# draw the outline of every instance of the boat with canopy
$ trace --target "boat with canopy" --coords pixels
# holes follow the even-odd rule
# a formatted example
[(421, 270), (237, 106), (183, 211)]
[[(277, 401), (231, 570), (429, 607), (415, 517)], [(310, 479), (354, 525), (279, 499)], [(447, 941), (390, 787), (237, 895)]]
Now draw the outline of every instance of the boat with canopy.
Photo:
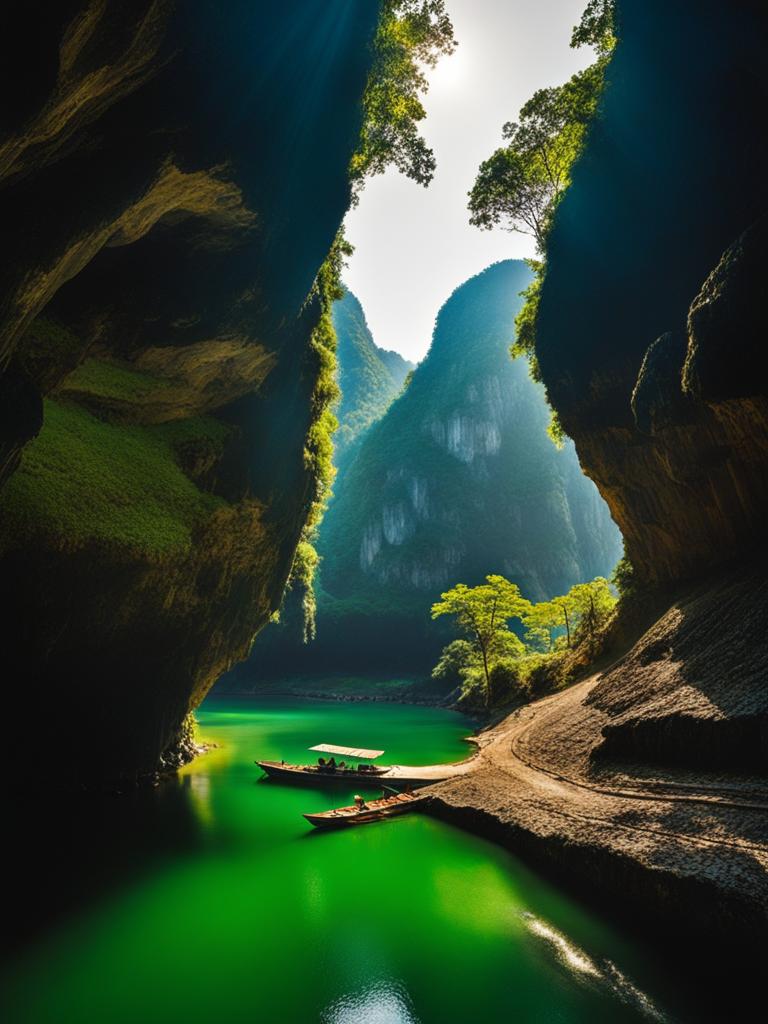
[(270, 777), (288, 780), (299, 778), (303, 780), (311, 779), (324, 782), (341, 781), (370, 781), (386, 774), (389, 769), (374, 765), (372, 762), (383, 755), (385, 751), (381, 750), (322, 743), (309, 748), (312, 752), (330, 755), (330, 757), (319, 756), (314, 764), (297, 765), (286, 762), (266, 761), (257, 760), (255, 763)]
[(321, 785), (354, 782), (376, 785), (384, 781), (390, 786), (400, 787), (424, 785), (444, 780), (453, 774), (452, 767), (447, 765), (431, 766), (423, 768), (398, 765), (380, 766), (372, 763), (386, 752), (382, 750), (323, 743), (308, 748), (313, 752), (331, 757), (319, 756), (314, 764), (295, 764), (284, 761), (258, 760), (254, 761), (269, 778), (288, 782), (313, 783)]

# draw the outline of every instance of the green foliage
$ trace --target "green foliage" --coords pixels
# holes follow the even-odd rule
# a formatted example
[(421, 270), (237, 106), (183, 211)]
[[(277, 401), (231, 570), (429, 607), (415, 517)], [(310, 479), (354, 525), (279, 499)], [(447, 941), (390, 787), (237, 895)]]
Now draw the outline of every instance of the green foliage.
[(457, 639), (452, 641), (443, 648), (439, 659), (432, 671), (432, 678), (449, 680), (456, 684), (460, 682), (467, 671), (479, 666), (475, 649), (470, 641), (463, 639)]
[(88, 542), (116, 544), (153, 555), (188, 549), (193, 529), (225, 503), (214, 495), (200, 491), (182, 471), (176, 459), (175, 448), (181, 441), (200, 437), (221, 445), (228, 429), (211, 417), (152, 427), (115, 425), (99, 420), (77, 405), (46, 399), (44, 425), (40, 435), (25, 448), (20, 467), (7, 484), (0, 504), (10, 540), (30, 539), (38, 532), (64, 546), (78, 546)]
[(538, 252), (542, 253), (557, 205), (570, 180), (571, 168), (583, 145), (587, 127), (596, 110), (603, 79), (603, 63), (599, 62), (575, 75), (565, 85), (538, 90), (520, 110), (519, 121), (504, 124), (503, 134), (506, 144), (481, 165), (477, 179), (469, 195), (470, 222), (486, 230), (498, 225), (532, 235)]
[(531, 269), (534, 275), (528, 286), (520, 293), (523, 299), (523, 304), (515, 318), (515, 339), (510, 349), (510, 354), (515, 358), (528, 356), (530, 363), (530, 372), (534, 380), (540, 381), (540, 374), (534, 351), (535, 341), (535, 325), (544, 274), (545, 264), (540, 260), (529, 259), (525, 261)]
[(613, 611), (617, 603), (617, 599), (612, 592), (608, 580), (602, 577), (597, 577), (592, 581), (574, 586), (564, 600), (570, 601), (572, 626), (576, 642), (587, 642), (590, 647), (594, 646), (600, 630)]
[(305, 540), (301, 540), (297, 548), (292, 566), (290, 580), (291, 586), (297, 586), (301, 593), (302, 615), (303, 628), (302, 639), (306, 643), (315, 638), (316, 632), (316, 598), (313, 584), (315, 575), (319, 562), (319, 557), (313, 545)]
[[(538, 306), (546, 268), (543, 258), (547, 239), (558, 205), (570, 183), (572, 167), (583, 149), (589, 127), (598, 110), (608, 63), (614, 44), (614, 0), (591, 0), (571, 36), (571, 47), (590, 46), (597, 52), (597, 61), (562, 85), (538, 90), (520, 110), (518, 121), (505, 124), (502, 131), (505, 144), (481, 164), (475, 184), (469, 194), (470, 222), (484, 229), (500, 226), (531, 235), (541, 259), (529, 261), (536, 276), (524, 293), (524, 304), (516, 319), (517, 336), (511, 350), (513, 357), (528, 357), (533, 378), (540, 381), (540, 373), (535, 353)], [(554, 413), (548, 432), (558, 448), (565, 442), (565, 432)]]
[[(433, 671), (433, 677), (461, 682), (464, 697), (480, 691), (487, 707), (511, 696), (541, 692), (553, 680), (562, 677), (562, 653), (583, 644), (592, 652), (600, 634), (615, 608), (616, 599), (607, 580), (601, 577), (574, 586), (565, 594), (544, 602), (532, 603), (522, 598), (518, 587), (500, 576), (487, 576), (485, 584), (471, 588), (461, 583), (441, 595), (441, 601), (433, 605), (432, 616), (452, 615), (463, 638), (448, 643)], [(510, 628), (509, 622), (516, 619), (525, 630), (523, 642)]]
[(413, 380), (414, 376), (415, 368), (408, 371), (403, 380), (400, 392), (401, 395), (407, 391), (411, 384)]
[(590, 0), (578, 24), (573, 30), (570, 44), (572, 48), (579, 48), (583, 46), (591, 46), (602, 57), (610, 54), (616, 42), (615, 31), (615, 0)]
[(341, 391), (341, 400), (336, 411), (340, 424), (334, 439), (338, 464), (340, 455), (376, 421), (383, 416), (401, 389), (403, 378), (412, 365), (394, 352), (386, 352), (375, 345), (359, 301), (351, 292), (346, 291), (342, 299), (333, 304), (333, 321), (337, 339), (338, 379)]
[(637, 582), (634, 568), (625, 552), (617, 564), (611, 578), (611, 582), (618, 592), (621, 598), (626, 597), (635, 592), (637, 588)]
[(552, 410), (550, 421), (547, 427), (547, 434), (557, 449), (562, 449), (568, 439), (567, 435), (556, 410)]
[(530, 607), (530, 602), (523, 598), (518, 587), (499, 575), (488, 575), (485, 583), (475, 587), (458, 584), (441, 595), (441, 600), (432, 605), (432, 619), (445, 615), (452, 615), (459, 630), (463, 633), (467, 647), (452, 650), (451, 659), (459, 655), (465, 658), (464, 667), (459, 671), (472, 682), (472, 677), (481, 667), (485, 690), (485, 704), (489, 705), (492, 698), (491, 672), (499, 663), (513, 660), (524, 652), (523, 644), (509, 628), (509, 621), (514, 618), (521, 620)]
[(329, 498), (335, 474), (333, 436), (338, 424), (333, 409), (341, 394), (336, 379), (336, 337), (332, 316), (333, 303), (343, 298), (344, 294), (341, 278), (345, 258), (351, 254), (352, 248), (345, 238), (341, 227), (318, 274), (314, 290), (320, 304), (320, 318), (311, 335), (307, 354), (308, 370), (314, 382), (310, 400), (310, 422), (304, 445), (304, 465), (311, 475), (313, 490), (309, 511), (294, 558), (286, 590), (298, 590), (301, 596), (304, 643), (314, 638), (316, 630), (316, 601), (314, 591), (314, 579), (320, 559), (315, 548), (317, 532)]
[(363, 99), (364, 116), (359, 146), (351, 161), (350, 176), (356, 196), (366, 177), (382, 173), (391, 165), (420, 184), (429, 185), (435, 170), (435, 156), (419, 133), (418, 124), (426, 115), (420, 98), (429, 88), (424, 69), (434, 66), (441, 55), (452, 53), (456, 45), (451, 21), (445, 10), (444, 0), (383, 0), (381, 17), (374, 43), (374, 61)]

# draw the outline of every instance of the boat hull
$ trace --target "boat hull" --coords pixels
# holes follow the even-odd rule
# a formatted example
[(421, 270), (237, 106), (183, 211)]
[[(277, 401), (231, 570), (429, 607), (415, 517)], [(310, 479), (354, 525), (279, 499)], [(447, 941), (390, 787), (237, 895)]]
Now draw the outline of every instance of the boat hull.
[(397, 797), (383, 801), (375, 801), (364, 810), (358, 810), (355, 806), (340, 808), (329, 811), (303, 815), (308, 822), (317, 828), (325, 829), (350, 827), (384, 821), (412, 810), (420, 802), (417, 798), (401, 794)]
[(398, 789), (428, 785), (443, 780), (439, 777), (421, 778), (416, 776), (408, 777), (398, 774), (390, 774), (390, 770), (384, 770), (378, 773), (363, 773), (347, 770), (331, 772), (321, 772), (310, 766), (303, 766), (271, 761), (255, 761), (256, 765), (270, 778), (284, 782), (305, 785), (329, 786), (340, 785), (356, 785), (374, 788), (383, 784), (389, 787)]

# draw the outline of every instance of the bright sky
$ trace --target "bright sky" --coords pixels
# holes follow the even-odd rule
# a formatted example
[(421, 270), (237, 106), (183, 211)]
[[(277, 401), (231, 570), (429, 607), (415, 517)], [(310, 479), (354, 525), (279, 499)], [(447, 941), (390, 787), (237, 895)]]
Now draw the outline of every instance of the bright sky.
[(569, 43), (572, 28), (578, 21), (587, 0), (445, 0), (460, 45), (452, 57), (442, 59), (430, 76), (431, 86), (424, 103), (428, 114), (421, 128), (437, 159), (437, 174), (428, 190), (392, 170), (367, 182), (359, 204), (347, 217), (347, 236), (356, 250), (343, 277), (362, 303), (376, 343), (415, 361), (423, 357), (429, 345), (436, 313), (455, 287), (496, 260), (534, 255), (530, 237), (497, 229), (485, 232), (468, 224), (467, 197), (480, 163), (502, 142), (501, 130), (537, 88), (560, 84), (595, 58), (588, 49), (570, 50)]

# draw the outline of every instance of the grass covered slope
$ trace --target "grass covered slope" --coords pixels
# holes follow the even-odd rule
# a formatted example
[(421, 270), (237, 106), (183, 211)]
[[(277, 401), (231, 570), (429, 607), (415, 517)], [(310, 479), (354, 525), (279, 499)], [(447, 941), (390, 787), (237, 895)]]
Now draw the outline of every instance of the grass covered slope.
[(140, 553), (157, 555), (188, 550), (193, 528), (226, 502), (199, 489), (180, 467), (176, 447), (185, 440), (201, 442), (221, 450), (229, 430), (211, 417), (158, 426), (122, 426), (103, 421), (77, 405), (48, 399), (44, 406), (44, 426), (39, 436), (27, 446), (18, 469), (0, 496), (0, 513), (5, 521), (4, 548), (40, 537), (70, 550), (91, 542), (125, 546)]

